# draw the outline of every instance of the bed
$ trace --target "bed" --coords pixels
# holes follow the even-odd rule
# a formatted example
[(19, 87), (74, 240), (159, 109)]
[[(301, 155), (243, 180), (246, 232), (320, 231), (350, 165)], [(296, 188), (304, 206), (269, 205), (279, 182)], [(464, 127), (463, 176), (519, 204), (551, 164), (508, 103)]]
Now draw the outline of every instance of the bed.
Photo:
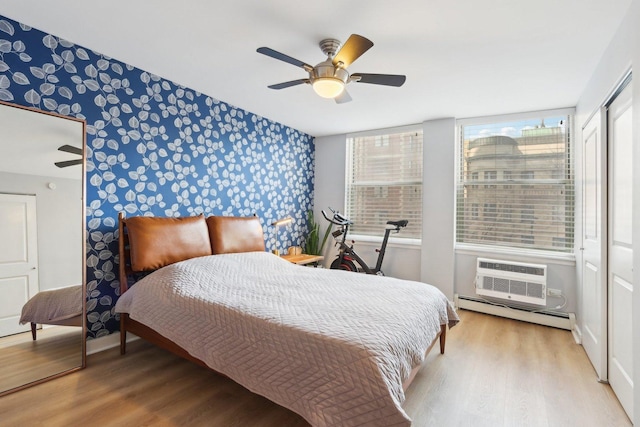
[(30, 323), (31, 326), (32, 338), (35, 342), (36, 337), (37, 324), (72, 326), (77, 326), (82, 327), (83, 301), (82, 285), (75, 285), (61, 288), (43, 291), (39, 292), (25, 303), (22, 309), (19, 325)]
[(265, 251), (261, 225), (258, 218), (214, 217), (161, 218), (143, 217), (124, 218), (120, 215), (120, 295), (115, 310), (121, 314), (121, 354), (126, 353), (126, 333), (130, 332), (203, 366), (227, 376), (245, 387), (301, 415), (314, 426), (408, 426), (412, 422), (402, 408), (405, 390), (431, 348), (438, 342), (444, 354), (446, 328), (458, 323), (458, 317), (446, 297), (434, 287), (421, 283), (376, 276), (298, 266)]

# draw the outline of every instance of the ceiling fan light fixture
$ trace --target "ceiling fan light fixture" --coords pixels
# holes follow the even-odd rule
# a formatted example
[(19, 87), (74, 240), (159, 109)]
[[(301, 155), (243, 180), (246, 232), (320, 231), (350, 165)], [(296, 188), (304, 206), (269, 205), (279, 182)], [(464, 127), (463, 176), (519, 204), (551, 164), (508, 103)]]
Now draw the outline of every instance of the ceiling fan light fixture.
[(345, 87), (345, 83), (341, 80), (336, 78), (330, 77), (322, 77), (314, 80), (312, 84), (314, 91), (320, 96), (324, 98), (334, 98), (341, 94)]
[(302, 84), (311, 84), (317, 95), (324, 98), (334, 99), (336, 103), (343, 104), (352, 100), (345, 86), (350, 83), (355, 82), (398, 87), (402, 86), (407, 78), (403, 75), (379, 74), (370, 74), (360, 73), (351, 75), (346, 68), (373, 46), (373, 42), (362, 36), (353, 33), (343, 45), (336, 39), (325, 39), (320, 42), (320, 47), (327, 59), (313, 66), (267, 47), (259, 47), (256, 52), (304, 69), (310, 77), (271, 85), (267, 88), (278, 90)]

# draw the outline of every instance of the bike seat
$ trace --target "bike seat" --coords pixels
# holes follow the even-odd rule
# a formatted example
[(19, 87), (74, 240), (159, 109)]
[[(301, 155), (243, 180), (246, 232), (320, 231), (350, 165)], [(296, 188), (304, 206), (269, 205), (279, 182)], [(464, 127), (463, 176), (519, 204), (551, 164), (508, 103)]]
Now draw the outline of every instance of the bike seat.
[(407, 226), (408, 222), (408, 220), (400, 220), (396, 221), (387, 221), (386, 225), (387, 224), (392, 225), (396, 227), (402, 228)]

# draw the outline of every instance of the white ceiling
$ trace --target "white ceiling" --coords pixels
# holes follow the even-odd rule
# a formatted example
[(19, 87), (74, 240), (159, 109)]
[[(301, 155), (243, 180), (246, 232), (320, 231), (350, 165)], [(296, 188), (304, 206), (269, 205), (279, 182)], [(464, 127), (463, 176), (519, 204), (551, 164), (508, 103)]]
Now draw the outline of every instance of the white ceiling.
[(81, 148), (84, 142), (84, 133), (83, 124), (80, 120), (65, 119), (49, 114), (44, 114), (30, 110), (0, 104), (0, 171), (18, 174), (31, 175), (81, 180), (83, 176), (83, 170), (81, 164), (62, 168), (55, 167), (55, 162), (69, 161), (79, 159), (78, 155), (59, 151), (58, 147), (65, 145)]
[[(31, 0), (2, 0), (0, 14), (16, 20), (156, 74), (226, 102), (316, 136), (328, 135), (408, 124), (444, 117), (461, 118), (574, 106), (632, 0), (417, 0), (391, 1), (335, 0), (308, 2), (288, 0), (238, 0), (234, 1), (188, 0), (157, 0), (150, 2), (131, 0), (88, 1), (74, 0), (39, 1)], [(353, 83), (348, 86), (353, 102), (340, 105), (317, 96), (307, 84), (277, 91), (266, 88), (271, 84), (308, 77), (302, 69), (257, 53), (256, 48), (266, 46), (313, 65), (325, 59), (317, 44), (322, 38), (336, 38), (344, 42), (353, 32), (371, 39), (376, 45), (348, 68), (350, 72), (405, 74), (408, 81), (400, 88)]]

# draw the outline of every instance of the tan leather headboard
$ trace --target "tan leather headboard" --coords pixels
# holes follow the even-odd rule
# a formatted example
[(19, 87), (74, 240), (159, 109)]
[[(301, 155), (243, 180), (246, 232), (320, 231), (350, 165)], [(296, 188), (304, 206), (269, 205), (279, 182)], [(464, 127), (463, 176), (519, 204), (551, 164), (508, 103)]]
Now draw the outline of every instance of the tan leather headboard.
[(125, 219), (130, 247), (131, 266), (132, 270), (137, 272), (154, 270), (173, 263), (188, 259), (212, 254), (207, 226), (204, 215), (192, 217), (171, 218), (165, 217), (133, 217)]
[(261, 224), (258, 217), (236, 217), (210, 216), (206, 220), (213, 254), (236, 253), (242, 252), (265, 251), (264, 236)]

